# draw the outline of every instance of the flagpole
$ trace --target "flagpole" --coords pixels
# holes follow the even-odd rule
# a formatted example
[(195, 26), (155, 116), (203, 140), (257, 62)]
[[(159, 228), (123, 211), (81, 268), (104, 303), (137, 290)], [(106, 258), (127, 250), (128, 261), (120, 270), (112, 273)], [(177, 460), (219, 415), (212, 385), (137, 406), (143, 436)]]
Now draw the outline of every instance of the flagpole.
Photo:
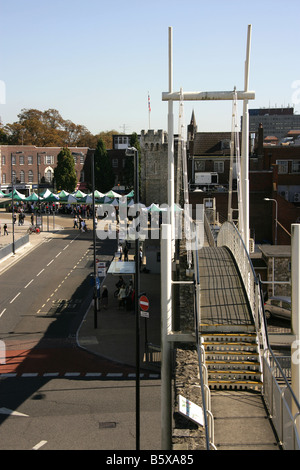
[(150, 99), (150, 95), (148, 91), (148, 119), (149, 121), (148, 126), (148, 130), (150, 130), (150, 118), (151, 110)]

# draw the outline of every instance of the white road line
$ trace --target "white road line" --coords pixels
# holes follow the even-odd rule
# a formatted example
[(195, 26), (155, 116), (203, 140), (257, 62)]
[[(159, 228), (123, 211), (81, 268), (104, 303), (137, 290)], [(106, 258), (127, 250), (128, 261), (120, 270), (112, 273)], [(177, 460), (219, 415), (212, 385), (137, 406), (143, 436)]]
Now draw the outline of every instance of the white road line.
[(34, 280), (33, 278), (24, 288), (26, 289)]
[(45, 269), (44, 267), (37, 275), (37, 278)]
[(69, 243), (63, 250), (63, 251), (67, 249), (69, 247)]
[(59, 255), (60, 257), (60, 254), (63, 252), (59, 252), (55, 257), (56, 259)]
[(47, 265), (47, 267), (51, 265), (54, 261), (54, 259), (52, 259)]
[(0, 315), (0, 319), (4, 313), (5, 313), (6, 309), (7, 308), (4, 308)]
[(21, 293), (20, 291), (10, 302), (11, 305)]
[(39, 449), (47, 443), (47, 441), (45, 440), (43, 440), (41, 441), (32, 448), (32, 450), (37, 450)]

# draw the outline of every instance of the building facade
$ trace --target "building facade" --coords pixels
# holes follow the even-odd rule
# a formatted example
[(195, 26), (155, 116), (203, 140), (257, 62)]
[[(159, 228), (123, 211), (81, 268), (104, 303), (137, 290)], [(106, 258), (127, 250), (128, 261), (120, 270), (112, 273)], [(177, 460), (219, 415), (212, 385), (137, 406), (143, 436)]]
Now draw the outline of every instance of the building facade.
[[(0, 167), (1, 189), (3, 191), (10, 192), (12, 185), (12, 179), (14, 183), (14, 187), (26, 195), (30, 195), (34, 189), (47, 187), (55, 190), (54, 170), (57, 164), (57, 157), (62, 147), (48, 147), (0, 145), (0, 159), (1, 163)], [(78, 186), (84, 187), (85, 179), (85, 167), (88, 154), (91, 151), (86, 147), (69, 148), (74, 158), (76, 175), (77, 175)]]

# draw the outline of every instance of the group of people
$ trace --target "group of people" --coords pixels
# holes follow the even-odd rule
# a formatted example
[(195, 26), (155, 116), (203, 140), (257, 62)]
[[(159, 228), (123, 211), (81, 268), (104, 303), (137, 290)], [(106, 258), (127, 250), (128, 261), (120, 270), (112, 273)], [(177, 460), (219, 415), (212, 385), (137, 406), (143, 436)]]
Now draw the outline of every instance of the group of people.
[(134, 300), (134, 292), (132, 280), (130, 280), (128, 285), (127, 286), (122, 276), (120, 276), (119, 280), (115, 286), (119, 289), (118, 296), (119, 309), (123, 308), (122, 307), (126, 308), (126, 310), (130, 310), (133, 304)]
[(87, 232), (88, 231), (85, 220), (80, 217), (80, 215), (78, 218), (77, 214), (75, 214), (73, 220), (73, 228), (77, 228), (83, 232)]

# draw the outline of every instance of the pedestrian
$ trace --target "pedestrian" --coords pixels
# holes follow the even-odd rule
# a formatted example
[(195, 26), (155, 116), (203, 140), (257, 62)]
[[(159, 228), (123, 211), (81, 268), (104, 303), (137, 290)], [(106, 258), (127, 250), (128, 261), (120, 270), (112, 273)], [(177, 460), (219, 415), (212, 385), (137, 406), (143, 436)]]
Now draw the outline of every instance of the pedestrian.
[(106, 310), (108, 306), (108, 291), (107, 286), (103, 286), (102, 296), (101, 297), (103, 308)]
[(128, 248), (126, 243), (123, 250), (124, 256), (124, 261), (128, 261)]
[(139, 255), (140, 259), (140, 271), (142, 270), (143, 260), (143, 256), (142, 247), (140, 247)]
[(78, 223), (77, 216), (75, 213), (73, 221), (73, 228), (77, 227), (78, 229)]
[(34, 225), (34, 215), (32, 212), (31, 217), (31, 225)]
[(120, 288), (118, 295), (119, 305), (119, 309), (125, 306), (126, 293), (125, 284), (123, 284)]
[(4, 235), (8, 235), (7, 225), (5, 222), (3, 229), (4, 227)]

